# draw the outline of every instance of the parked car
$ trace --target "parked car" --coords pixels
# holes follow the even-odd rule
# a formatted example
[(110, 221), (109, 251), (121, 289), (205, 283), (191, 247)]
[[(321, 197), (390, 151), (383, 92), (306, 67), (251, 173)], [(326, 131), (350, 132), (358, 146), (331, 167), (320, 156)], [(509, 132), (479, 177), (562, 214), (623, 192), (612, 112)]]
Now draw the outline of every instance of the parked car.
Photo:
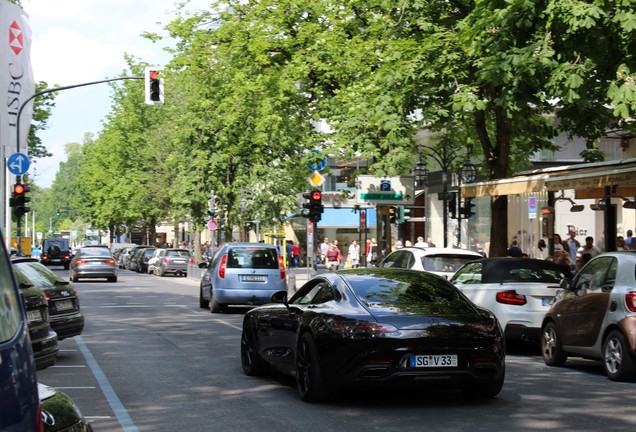
[(135, 262), (135, 271), (139, 273), (148, 273), (148, 261), (152, 256), (154, 252), (157, 248), (149, 247), (150, 248), (145, 248), (141, 250), (138, 254), (136, 254), (134, 258)]
[(69, 279), (73, 282), (78, 282), (80, 278), (105, 278), (110, 282), (117, 282), (117, 266), (112, 256), (107, 248), (86, 246), (77, 250), (70, 264)]
[(257, 243), (227, 243), (219, 248), (201, 279), (199, 301), (200, 307), (205, 308), (209, 307), (212, 313), (222, 312), (230, 305), (262, 305), (270, 302), (272, 294), (278, 291), (286, 289), (286, 272), (282, 257), (278, 255), (276, 245)]
[(66, 394), (55, 388), (38, 383), (38, 390), (41, 407), (41, 416), (43, 427), (43, 432), (92, 432), (92, 428), (89, 423), (85, 420), (79, 409), (74, 403)]
[(569, 269), (549, 261), (542, 260), (504, 257), (506, 258), (485, 258), (466, 264), (458, 270), (450, 281), (475, 303), (490, 310), (496, 315), (504, 330), (507, 339), (539, 342), (543, 317), (548, 310), (560, 286), (561, 280), (572, 275)]
[(49, 320), (48, 302), (44, 291), (36, 287), (29, 282), (22, 282), (18, 280), (19, 287), (23, 297), (31, 342), (37, 370), (45, 369), (55, 364), (55, 359), (58, 352), (58, 338), (56, 333), (51, 327)]
[[(14, 277), (9, 258), (9, 252), (3, 240), (0, 244), (0, 430), (6, 432), (41, 431), (42, 421), (39, 406), (36, 368), (32, 345), (30, 341), (26, 312), (21, 299), (20, 291)], [(0, 238), (5, 238), (0, 229)]]
[(66, 271), (69, 269), (70, 262), (72, 255), (69, 244), (68, 239), (61, 237), (55, 237), (53, 238), (47, 238), (43, 241), (40, 259), (41, 263), (48, 266), (51, 265), (62, 265)]
[(448, 278), (452, 277), (455, 272), (463, 265), (469, 262), (483, 258), (483, 255), (473, 251), (461, 249), (442, 248), (430, 247), (425, 248), (415, 247), (406, 247), (393, 251), (381, 261), (378, 267), (389, 268), (399, 268), (430, 272)]
[(117, 261), (118, 268), (122, 269), (126, 269), (128, 267), (132, 254), (134, 248), (133, 246), (129, 246), (122, 249), (116, 259)]
[(126, 269), (133, 271), (137, 271), (139, 258), (144, 250), (148, 248), (151, 248), (153, 246), (140, 245), (142, 246), (137, 246), (131, 251), (129, 260), (128, 260)]
[(147, 265), (147, 273), (150, 274), (155, 274), (156, 264), (160, 261), (161, 257), (165, 252), (166, 248), (158, 248), (156, 249), (155, 249), (152, 255), (148, 260)]
[(162, 249), (157, 262), (155, 265), (154, 273), (162, 277), (168, 274), (178, 275), (180, 276), (187, 277), (187, 273), (188, 265), (191, 260), (191, 253), (188, 249), (169, 248), (167, 249)]
[(328, 398), (334, 389), (399, 388), (423, 388), (427, 391), (436, 385), (460, 389), (468, 397), (494, 397), (501, 391), (505, 377), (505, 341), (496, 317), (491, 312), (472, 303), (444, 278), (430, 273), (399, 269), (361, 268), (318, 275), (306, 283), (288, 301), (286, 290), (273, 294), (271, 304), (252, 309), (245, 314), (241, 342), (241, 360), (244, 373), (248, 375), (261, 375), (273, 368), (296, 377), (297, 390), (303, 401), (319, 401)]
[(541, 345), (544, 362), (550, 366), (563, 366), (569, 357), (580, 357), (601, 361), (605, 372), (609, 379), (615, 381), (628, 381), (634, 379), (636, 372), (636, 340), (635, 336), (636, 322), (636, 252), (631, 251), (609, 252), (595, 257), (580, 270), (573, 279), (564, 281), (562, 290), (557, 297), (555, 302), (545, 316), (542, 324)]
[(50, 325), (57, 334), (58, 340), (80, 335), (84, 327), (84, 317), (81, 312), (77, 290), (68, 282), (33, 258), (14, 257), (11, 262), (17, 281), (23, 286), (31, 285), (44, 291), (48, 304), (48, 314)]

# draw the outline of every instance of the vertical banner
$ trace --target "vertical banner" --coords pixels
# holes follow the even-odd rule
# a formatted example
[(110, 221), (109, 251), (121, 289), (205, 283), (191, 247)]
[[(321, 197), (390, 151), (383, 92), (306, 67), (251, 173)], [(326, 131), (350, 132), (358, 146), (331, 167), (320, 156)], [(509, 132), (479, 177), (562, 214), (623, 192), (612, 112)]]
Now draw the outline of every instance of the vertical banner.
[(28, 21), (28, 16), (21, 7), (5, 0), (0, 0), (0, 124), (0, 144), (6, 148), (8, 156), (16, 151), (17, 143), (16, 128), (20, 127), (20, 151), (27, 154), (27, 140), (32, 117), (32, 101), (23, 109), (20, 118), (20, 125), (17, 124), (18, 111), (24, 102), (35, 94), (35, 86), (30, 58), (31, 44), (31, 31)]

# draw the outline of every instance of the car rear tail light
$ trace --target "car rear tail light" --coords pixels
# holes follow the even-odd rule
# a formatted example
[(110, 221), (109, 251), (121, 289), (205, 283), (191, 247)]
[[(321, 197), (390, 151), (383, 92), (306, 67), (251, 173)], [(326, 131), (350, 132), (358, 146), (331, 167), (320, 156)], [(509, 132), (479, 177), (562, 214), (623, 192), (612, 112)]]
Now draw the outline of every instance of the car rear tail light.
[(330, 323), (331, 329), (343, 337), (348, 338), (373, 337), (378, 337), (388, 333), (393, 333), (399, 330), (392, 325), (380, 323), (363, 321), (334, 321)]
[(170, 263), (169, 262), (168, 258), (166, 257), (163, 258), (163, 263), (166, 264)]
[(114, 259), (108, 259), (104, 261), (106, 264), (110, 264), (114, 265), (116, 263)]
[(218, 272), (220, 278), (224, 280), (225, 274), (227, 261), (228, 257), (226, 253), (221, 259)]
[(280, 272), (280, 277), (281, 279), (285, 279), (286, 277), (286, 271), (283, 258), (279, 256), (278, 259), (279, 266)]
[(508, 290), (506, 291), (501, 291), (496, 294), (496, 300), (498, 303), (514, 305), (526, 305), (527, 301), (525, 296), (516, 292), (515, 290)]
[(632, 291), (627, 293), (626, 292), (625, 299), (626, 306), (630, 312), (636, 312), (636, 292)]
[(77, 265), (78, 264), (87, 264), (88, 262), (88, 261), (83, 259), (79, 259), (75, 261)]

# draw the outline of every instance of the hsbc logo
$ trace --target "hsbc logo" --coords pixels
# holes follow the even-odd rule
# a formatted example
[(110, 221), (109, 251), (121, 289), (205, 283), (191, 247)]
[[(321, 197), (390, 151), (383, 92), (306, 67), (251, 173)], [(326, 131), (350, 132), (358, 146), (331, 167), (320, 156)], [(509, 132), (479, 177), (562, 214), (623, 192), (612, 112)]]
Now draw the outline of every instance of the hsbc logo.
[(17, 56), (23, 50), (24, 44), (24, 35), (22, 30), (16, 21), (13, 21), (9, 28), (9, 46)]

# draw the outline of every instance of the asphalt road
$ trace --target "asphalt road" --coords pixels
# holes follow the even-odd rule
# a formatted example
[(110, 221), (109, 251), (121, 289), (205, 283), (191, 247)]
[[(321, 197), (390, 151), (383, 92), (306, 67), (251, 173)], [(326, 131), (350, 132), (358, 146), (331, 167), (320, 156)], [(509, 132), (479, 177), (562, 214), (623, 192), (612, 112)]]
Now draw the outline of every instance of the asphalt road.
[(433, 390), (424, 394), (382, 392), (344, 395), (329, 403), (305, 404), (297, 396), (292, 379), (279, 375), (256, 378), (244, 376), (240, 364), (240, 336), (243, 310), (239, 309), (226, 314), (212, 314), (198, 307), (198, 283), (195, 279), (144, 275), (121, 270), (118, 283), (91, 281), (76, 283), (87, 324), (81, 336), (59, 342), (61, 350), (56, 366), (39, 372), (40, 381), (59, 388), (73, 398), (96, 431), (268, 431), (485, 431), (538, 431), (542, 430), (577, 431), (624, 431), (636, 428), (636, 383), (616, 383), (608, 380), (597, 363), (571, 359), (563, 369), (546, 367), (536, 349), (514, 347), (508, 355), (506, 384), (497, 399), (482, 401), (467, 401), (456, 391)]

